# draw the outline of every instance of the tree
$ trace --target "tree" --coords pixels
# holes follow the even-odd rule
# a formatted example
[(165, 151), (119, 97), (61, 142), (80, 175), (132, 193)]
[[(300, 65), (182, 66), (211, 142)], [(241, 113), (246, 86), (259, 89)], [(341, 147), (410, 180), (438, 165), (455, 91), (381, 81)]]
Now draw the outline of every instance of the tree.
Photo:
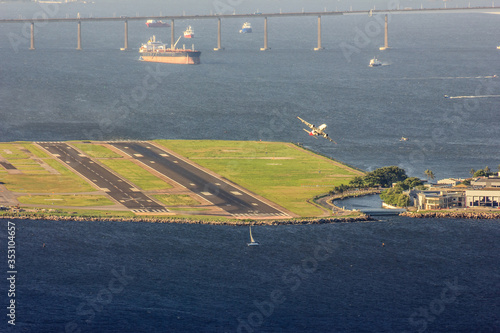
[(407, 177), (405, 170), (396, 166), (391, 166), (387, 167), (382, 167), (370, 172), (365, 175), (365, 182), (368, 186), (372, 187), (376, 186), (389, 187), (394, 183), (405, 180)]
[(349, 185), (354, 188), (362, 188), (366, 186), (365, 183), (364, 178), (360, 176), (356, 176), (350, 181)]
[(423, 185), (423, 184), (420, 178), (416, 177), (408, 177), (410, 178), (406, 178), (403, 182), (403, 186), (406, 188), (404, 189), (410, 189)]
[(427, 171), (426, 169), (424, 173), (427, 177), (427, 178), (432, 180), (435, 179), (435, 176), (433, 172), (429, 169), (427, 169)]
[[(469, 172), (471, 175), (471, 176), (475, 176), (474, 175), (476, 171), (475, 172), (474, 168), (471, 168)], [(499, 166), (500, 168), (500, 165)]]
[(491, 173), (489, 167), (487, 166), (483, 169), (485, 173), (485, 174), (489, 175)]

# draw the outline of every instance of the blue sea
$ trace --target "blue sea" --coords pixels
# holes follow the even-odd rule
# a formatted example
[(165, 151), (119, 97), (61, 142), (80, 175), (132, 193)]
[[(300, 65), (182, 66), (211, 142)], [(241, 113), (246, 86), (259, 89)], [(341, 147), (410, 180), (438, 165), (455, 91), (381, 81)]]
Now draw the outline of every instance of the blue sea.
[[(202, 51), (200, 66), (185, 66), (139, 62), (137, 49), (153, 35), (169, 44), (170, 30), (147, 29), (143, 21), (129, 21), (129, 52), (119, 51), (123, 44), (123, 22), (82, 23), (82, 51), (75, 50), (77, 28), (75, 23), (36, 24), (35, 51), (29, 51), (29, 24), (0, 24), (0, 141), (112, 140), (193, 139), (252, 140), (298, 142), (315, 151), (365, 170), (391, 165), (403, 167), (410, 176), (424, 177), (424, 170), (431, 169), (437, 178), (468, 177), (470, 168), (497, 168), (500, 162), (500, 87), (499, 14), (472, 13), (389, 15), (389, 51), (378, 51), (383, 44), (383, 17), (360, 15), (322, 17), (323, 51), (315, 53), (317, 18), (269, 18), (269, 52), (263, 52), (263, 18), (252, 19), (253, 34), (238, 34), (244, 20), (223, 19), (222, 52), (212, 51), (217, 45), (215, 20), (176, 20), (176, 36), (191, 24), (196, 38), (178, 42)], [(30, 221), (12, 220), (16, 227), (16, 327), (8, 325), (7, 220), (0, 221), (1, 252), (5, 260), (0, 302), (4, 312), (0, 332), (500, 332), (499, 254), (500, 225), (498, 220), (414, 219), (389, 216), (377, 222), (295, 226), (255, 226), (252, 233), (261, 246), (249, 248), (247, 227), (135, 223)], [(53, 6), (52, 17), (101, 16), (123, 15), (116, 7), (88, 3)], [(31, 17), (45, 11), (35, 3), (0, 3), (0, 18)], [(325, 123), (336, 144), (307, 136), (297, 116), (317, 125)], [(126, 3), (124, 15), (159, 15)], [(367, 65), (376, 56), (384, 65), (373, 69)]]

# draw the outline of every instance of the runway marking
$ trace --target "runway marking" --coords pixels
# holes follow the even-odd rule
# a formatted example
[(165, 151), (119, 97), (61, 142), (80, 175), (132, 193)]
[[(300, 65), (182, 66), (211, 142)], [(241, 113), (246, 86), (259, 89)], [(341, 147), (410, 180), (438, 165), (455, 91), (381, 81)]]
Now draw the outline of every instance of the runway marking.
[(134, 156), (139, 157), (143, 157), (143, 155), (141, 154), (133, 154)]
[(160, 155), (160, 156), (167, 157), (170, 155), (163, 153), (161, 154)]
[(177, 164), (178, 162), (179, 161), (174, 160), (176, 161), (174, 161), (172, 162)]
[(257, 206), (259, 205), (256, 203), (252, 203), (252, 205)]
[(138, 189), (133, 187), (129, 189), (132, 191), (135, 192), (142, 192)]
[[(53, 154), (54, 156), (59, 158), (61, 156), (58, 154)], [(45, 148), (50, 149), (48, 147)]]
[(200, 193), (206, 196), (210, 196), (213, 194), (209, 192), (202, 192)]
[(231, 191), (229, 192), (235, 195), (241, 195), (243, 194), (237, 191)]
[(196, 186), (196, 184), (192, 183), (189, 184), (192, 186)]
[(222, 184), (218, 183), (215, 183), (215, 185), (220, 186)]
[(156, 162), (154, 161), (150, 161), (150, 163), (154, 164)]

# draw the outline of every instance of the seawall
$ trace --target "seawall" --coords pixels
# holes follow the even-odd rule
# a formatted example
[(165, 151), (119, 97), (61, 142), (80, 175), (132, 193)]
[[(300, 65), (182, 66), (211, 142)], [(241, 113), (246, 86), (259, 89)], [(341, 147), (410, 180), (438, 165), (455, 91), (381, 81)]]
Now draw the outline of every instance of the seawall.
[(443, 212), (431, 211), (429, 212), (404, 212), (398, 215), (401, 216), (415, 218), (444, 218), (467, 219), (500, 219), (500, 212), (497, 213), (493, 212), (469, 212), (465, 211), (455, 212), (449, 212), (451, 211)]
[(363, 222), (376, 221), (376, 220), (366, 215), (362, 215), (357, 217), (335, 218), (305, 219), (273, 220), (213, 220), (170, 218), (141, 217), (131, 218), (96, 217), (61, 216), (56, 216), (50, 215), (46, 216), (24, 215), (1, 215), (0, 219), (15, 219), (34, 220), (57, 221), (71, 221), (94, 222), (136, 222), (159, 223), (197, 224), (219, 225), (234, 226), (263, 225), (297, 225), (318, 224), (341, 223)]

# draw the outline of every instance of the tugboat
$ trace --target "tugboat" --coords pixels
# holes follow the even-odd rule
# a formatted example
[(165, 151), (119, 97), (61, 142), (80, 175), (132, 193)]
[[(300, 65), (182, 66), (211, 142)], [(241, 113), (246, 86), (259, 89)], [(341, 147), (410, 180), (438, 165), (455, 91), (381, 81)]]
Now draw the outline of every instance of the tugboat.
[(238, 32), (243, 33), (252, 33), (252, 28), (250, 23), (249, 22), (245, 22), (242, 27), (242, 29)]
[(141, 62), (142, 61), (163, 63), (182, 64), (200, 64), (200, 58), (201, 52), (195, 50), (193, 45), (191, 49), (176, 49), (176, 46), (182, 36), (179, 37), (177, 41), (173, 46), (173, 48), (168, 48), (168, 46), (160, 41), (156, 41), (155, 35), (145, 44), (143, 44), (139, 50)]
[(186, 30), (184, 32), (184, 38), (194, 38), (194, 32), (191, 26), (188, 26)]
[(160, 20), (147, 20), (146, 25), (151, 28), (156, 27), (170, 27), (170, 24), (167, 23)]
[(374, 67), (381, 66), (382, 64), (376, 57), (372, 59), (371, 58), (369, 65), (369, 67)]

